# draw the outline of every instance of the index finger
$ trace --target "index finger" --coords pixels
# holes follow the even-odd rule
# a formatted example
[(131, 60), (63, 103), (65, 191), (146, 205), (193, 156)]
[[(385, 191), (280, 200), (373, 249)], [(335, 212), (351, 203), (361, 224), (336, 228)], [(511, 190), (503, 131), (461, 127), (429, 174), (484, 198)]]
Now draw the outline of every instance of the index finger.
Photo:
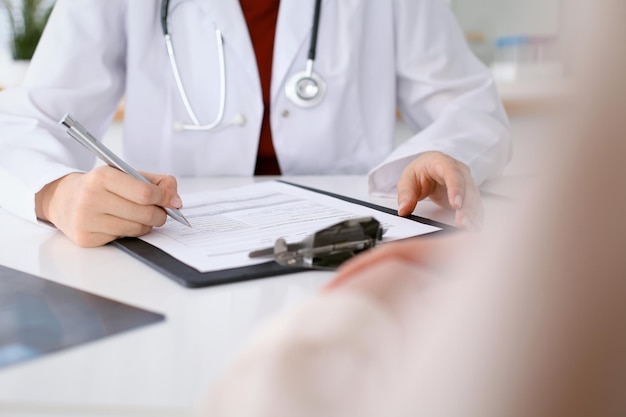
[(446, 202), (449, 207), (458, 210), (462, 208), (466, 198), (467, 179), (469, 175), (469, 170), (452, 158), (447, 158), (440, 160), (428, 167), (428, 173), (439, 185), (443, 186), (446, 191)]
[[(104, 186), (106, 190), (138, 205), (154, 205), (164, 207), (180, 208), (182, 204), (176, 190), (170, 187), (166, 187), (152, 183), (154, 179), (154, 174), (146, 174), (146, 178), (149, 182), (142, 181), (130, 175), (116, 169), (112, 168), (107, 170), (104, 182)], [(165, 186), (172, 182), (164, 181)]]

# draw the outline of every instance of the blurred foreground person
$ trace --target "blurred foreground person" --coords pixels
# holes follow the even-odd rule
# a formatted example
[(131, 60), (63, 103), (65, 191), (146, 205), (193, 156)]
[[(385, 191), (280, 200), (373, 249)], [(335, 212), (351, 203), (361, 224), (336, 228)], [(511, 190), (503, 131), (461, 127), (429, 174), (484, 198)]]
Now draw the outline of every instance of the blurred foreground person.
[(545, 140), (552, 145), (540, 185), (521, 194), (519, 205), (498, 219), (491, 219), (481, 235), (461, 235), (383, 245), (345, 265), (325, 292), (297, 310), (266, 325), (238, 356), (212, 391), (204, 412), (212, 416), (426, 416), (431, 417), (626, 416), (626, 398), (622, 391), (626, 384), (626, 255), (626, 222), (626, 176), (622, 171), (626, 158), (626, 118), (621, 114), (626, 105), (626, 54), (622, 45), (611, 40), (626, 38), (625, 3), (599, 0), (584, 11), (587, 32), (577, 48), (592, 52), (577, 63), (580, 91), (558, 117), (562, 134)]

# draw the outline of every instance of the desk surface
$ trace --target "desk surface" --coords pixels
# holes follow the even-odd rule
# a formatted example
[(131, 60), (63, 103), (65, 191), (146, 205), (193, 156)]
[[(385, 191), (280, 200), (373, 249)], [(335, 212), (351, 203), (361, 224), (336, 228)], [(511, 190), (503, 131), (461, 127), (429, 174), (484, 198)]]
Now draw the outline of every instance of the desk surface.
[[(108, 246), (90, 249), (79, 248), (57, 232), (22, 220), (0, 210), (0, 264), (40, 276), (44, 278), (166, 315), (165, 322), (57, 353), (35, 360), (0, 370), (0, 415), (21, 416), (189, 416), (230, 359), (259, 325), (268, 318), (294, 306), (314, 294), (320, 286), (332, 277), (332, 273), (315, 271), (200, 289), (184, 288), (114, 247)], [(365, 177), (285, 177), (286, 180), (339, 193), (395, 208), (395, 199), (368, 198)], [(218, 179), (182, 179), (179, 184), (180, 190), (186, 192), (232, 187), (261, 180), (250, 178), (222, 178)], [(448, 223), (452, 221), (452, 214), (427, 201), (420, 204), (415, 214)], [(502, 199), (486, 196), (486, 207)]]

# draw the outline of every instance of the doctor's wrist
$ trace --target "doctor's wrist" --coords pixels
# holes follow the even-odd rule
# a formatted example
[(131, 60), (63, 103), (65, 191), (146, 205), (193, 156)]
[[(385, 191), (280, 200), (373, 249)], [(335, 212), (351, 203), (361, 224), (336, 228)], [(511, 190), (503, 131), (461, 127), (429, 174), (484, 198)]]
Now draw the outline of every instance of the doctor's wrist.
[(58, 179), (44, 186), (40, 191), (35, 194), (35, 209), (36, 215), (38, 220), (47, 221), (47, 222), (54, 223), (51, 218), (51, 208), (53, 201), (53, 197), (54, 197), (60, 183), (68, 177), (69, 175)]

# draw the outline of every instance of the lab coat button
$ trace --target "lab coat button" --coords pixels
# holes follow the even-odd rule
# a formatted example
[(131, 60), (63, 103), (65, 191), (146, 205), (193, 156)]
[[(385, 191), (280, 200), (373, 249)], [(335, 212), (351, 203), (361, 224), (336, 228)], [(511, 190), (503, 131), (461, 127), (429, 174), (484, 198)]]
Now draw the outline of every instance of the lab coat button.
[(283, 118), (288, 118), (290, 116), (290, 112), (288, 110), (284, 110), (281, 114)]

